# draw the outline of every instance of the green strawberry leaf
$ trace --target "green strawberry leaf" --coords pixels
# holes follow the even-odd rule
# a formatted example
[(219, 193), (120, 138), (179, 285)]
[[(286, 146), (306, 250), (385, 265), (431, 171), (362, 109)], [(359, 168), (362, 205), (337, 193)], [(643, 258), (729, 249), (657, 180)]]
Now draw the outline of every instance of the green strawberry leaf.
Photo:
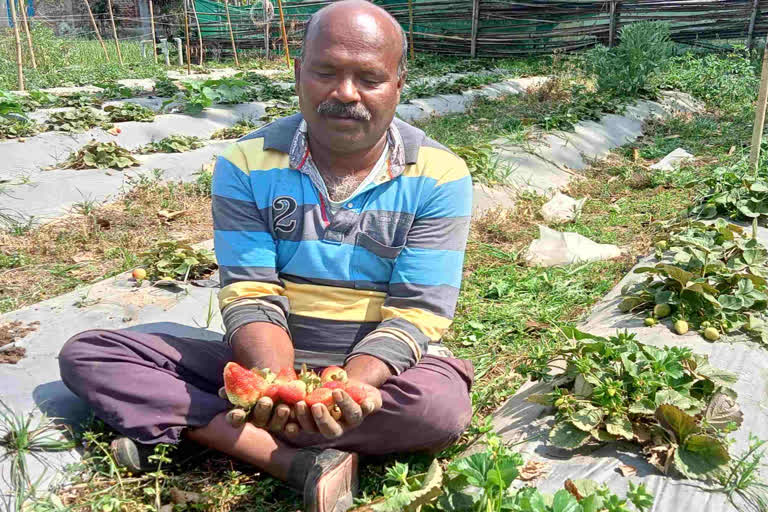
[(557, 447), (567, 449), (574, 449), (578, 448), (586, 443), (590, 437), (590, 433), (582, 430), (578, 428), (569, 421), (561, 421), (554, 426), (549, 435), (549, 439), (550, 443)]
[(686, 476), (690, 478), (704, 478), (720, 467), (726, 464), (730, 459), (727, 448), (721, 441), (714, 437), (702, 434), (693, 434), (688, 437), (683, 445), (676, 450), (674, 462), (676, 467)]
[(667, 404), (663, 404), (658, 407), (655, 413), (655, 416), (661, 427), (674, 437), (678, 444), (684, 443), (689, 436), (698, 431), (698, 427), (694, 418), (686, 413), (676, 406)]

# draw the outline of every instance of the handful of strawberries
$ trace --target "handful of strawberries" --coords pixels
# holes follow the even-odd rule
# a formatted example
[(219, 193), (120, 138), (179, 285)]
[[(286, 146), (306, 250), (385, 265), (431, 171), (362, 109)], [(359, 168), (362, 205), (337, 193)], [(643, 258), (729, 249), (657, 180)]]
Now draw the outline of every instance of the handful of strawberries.
[(234, 362), (229, 362), (224, 369), (224, 387), (220, 394), (236, 407), (227, 413), (227, 421), (234, 427), (243, 426), (251, 410), (261, 397), (269, 397), (275, 405), (282, 403), (292, 406), (302, 401), (310, 407), (318, 403), (325, 405), (333, 418), (337, 420), (341, 418), (341, 410), (335, 403), (333, 396), (333, 389), (343, 389), (356, 403), (361, 404), (369, 394), (362, 383), (349, 379), (345, 370), (337, 366), (326, 367), (319, 375), (303, 366), (299, 374), (292, 368), (283, 368), (276, 374), (268, 369), (250, 370)]

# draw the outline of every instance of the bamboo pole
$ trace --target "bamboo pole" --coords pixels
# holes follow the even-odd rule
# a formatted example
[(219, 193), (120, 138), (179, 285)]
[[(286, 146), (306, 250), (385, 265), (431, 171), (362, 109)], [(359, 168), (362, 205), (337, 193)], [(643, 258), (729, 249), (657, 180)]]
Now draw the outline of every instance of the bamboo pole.
[(290, 52), (288, 44), (287, 32), (286, 32), (284, 16), (282, 6), (282, 0), (277, 0), (278, 4), (281, 30), (284, 47), (285, 54), (287, 65), (290, 70), (291, 64)]
[(189, 0), (191, 1), (191, 5), (193, 9), (193, 13), (195, 20), (199, 42), (199, 53), (200, 51), (199, 60), (199, 66), (203, 66), (204, 58), (204, 46), (199, 19), (196, 6), (194, 3), (194, 0)]
[(92, 11), (88, 2), (88, 0), (83, 0), (86, 6), (97, 38), (105, 54), (106, 62), (110, 62), (109, 55), (104, 42), (102, 38), (94, 17)]
[(114, 17), (112, 4), (112, 0), (108, 0), (108, 6), (111, 23), (113, 34), (114, 42), (115, 40), (116, 49), (120, 65), (124, 64), (119, 43)]
[(228, 5), (229, 0), (225, 0), (224, 2), (228, 28), (230, 37), (231, 44), (233, 52), (235, 64), (236, 67), (239, 67), (239, 62), (237, 54), (237, 50), (236, 46), (231, 22), (229, 9)]
[(189, 75), (191, 74), (190, 51), (189, 25), (188, 20), (188, 15), (187, 0), (183, 0), (184, 16), (184, 24), (185, 32), (187, 69), (187, 74)]
[(409, 22), (409, 35), (410, 55), (410, 59), (413, 61), (415, 58), (415, 54), (413, 38), (413, 7), (412, 0), (408, 0)]
[(480, 9), (479, 0), (473, 0), (472, 13), (471, 37), (470, 50), (470, 55), (472, 58), (476, 58), (477, 48), (477, 39), (479, 20), (479, 11)]
[(11, 20), (13, 24), (13, 30), (15, 39), (17, 63), (18, 83), (18, 87), (20, 91), (25, 91), (22, 57), (21, 41), (18, 26), (18, 20), (16, 15), (15, 0), (10, 0), (9, 4), (10, 8)]
[(748, 50), (750, 51), (753, 49), (754, 37), (753, 38), (755, 24), (758, 12), (759, 12), (759, 0), (753, 0), (753, 3), (750, 18), (748, 29), (747, 40), (746, 45)]
[(611, 47), (615, 46), (616, 42), (618, 26), (618, 11), (617, 0), (610, 0), (610, 16), (609, 29), (608, 46)]
[(270, 47), (269, 43), (270, 37), (270, 23), (268, 11), (269, 0), (264, 0), (264, 14), (264, 29), (265, 51), (265, 59), (268, 61), (270, 57)]
[(149, 6), (150, 18), (151, 30), (152, 44), (154, 61), (157, 65), (158, 61), (158, 57), (156, 43), (156, 37), (154, 16), (153, 9), (153, 0), (148, 0)]
[(761, 78), (757, 103), (751, 143), (750, 160), (749, 159), (750, 166), (757, 170), (765, 120), (766, 110), (766, 100), (768, 97), (768, 37), (766, 37), (766, 46), (763, 52)]
[(37, 69), (37, 65), (31, 34), (27, 16), (26, 13), (26, 8), (24, 0), (19, 0), (19, 5), (21, 13), (27, 41), (32, 65), (33, 69)]

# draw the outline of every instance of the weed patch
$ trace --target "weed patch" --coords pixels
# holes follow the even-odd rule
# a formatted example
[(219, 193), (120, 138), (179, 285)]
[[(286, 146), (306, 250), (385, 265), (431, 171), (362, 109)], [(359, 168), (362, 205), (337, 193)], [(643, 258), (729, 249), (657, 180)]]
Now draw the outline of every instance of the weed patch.
[[(157, 240), (188, 240), (191, 244), (212, 238), (212, 228), (210, 214), (210, 172), (202, 172), (197, 183), (163, 183), (147, 178), (133, 182), (131, 188), (110, 205), (90, 204), (82, 210), (85, 214), (76, 214), (15, 235), (9, 232), (0, 232), (0, 246), (7, 257), (18, 257), (18, 262), (0, 272), (0, 311), (6, 312), (68, 292), (78, 287), (104, 279), (138, 266), (140, 253), (150, 250)], [(170, 221), (156, 213), (162, 210), (186, 212)]]
[(211, 135), (211, 139), (232, 139), (239, 138), (248, 134), (257, 129), (259, 126), (249, 119), (240, 119), (233, 126), (217, 130)]

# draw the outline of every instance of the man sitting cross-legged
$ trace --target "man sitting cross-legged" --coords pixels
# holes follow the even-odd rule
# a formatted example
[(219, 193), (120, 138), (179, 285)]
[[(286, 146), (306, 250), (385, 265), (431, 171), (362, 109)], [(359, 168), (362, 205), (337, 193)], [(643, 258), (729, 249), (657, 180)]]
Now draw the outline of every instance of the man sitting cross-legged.
[[(127, 331), (87, 331), (70, 339), (60, 352), (61, 377), (69, 388), (91, 405), (97, 416), (125, 436), (112, 444), (117, 461), (137, 472), (145, 466), (144, 454), (156, 443), (176, 443), (185, 438), (253, 464), (303, 492), (307, 511), (331, 511), (349, 508), (355, 490), (357, 455), (420, 451), (436, 452), (456, 441), (470, 421), (473, 368), (469, 361), (431, 355), (451, 321), (459, 289), (471, 207), (471, 180), (463, 161), (413, 127), (393, 118), (406, 76), (406, 41), (401, 28), (385, 10), (363, 0), (345, 0), (320, 9), (306, 26), (303, 56), (295, 62), (296, 86), (302, 113), (276, 121), (239, 140), (218, 158), (213, 179), (213, 222), (222, 289), (219, 296), (226, 333), (222, 343)], [(247, 368), (324, 367), (337, 364), (368, 387), (368, 399), (358, 406), (342, 389), (333, 392), (343, 417), (336, 421), (324, 404), (287, 406), (262, 397), (245, 426), (235, 429), (224, 420), (229, 403), (218, 396), (225, 364), (234, 360)]]

